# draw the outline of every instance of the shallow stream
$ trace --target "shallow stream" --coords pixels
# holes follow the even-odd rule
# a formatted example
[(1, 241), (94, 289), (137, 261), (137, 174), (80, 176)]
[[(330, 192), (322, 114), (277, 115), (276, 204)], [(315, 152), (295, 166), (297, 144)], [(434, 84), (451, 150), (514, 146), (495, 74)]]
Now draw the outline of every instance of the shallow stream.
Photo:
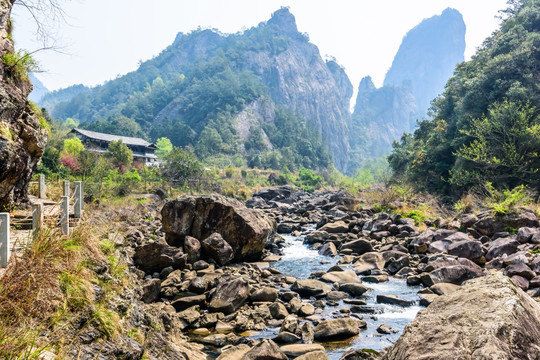
[[(417, 293), (420, 287), (407, 285), (405, 280), (389, 277), (389, 281), (381, 283), (365, 283), (363, 284), (372, 289), (359, 298), (367, 302), (367, 306), (375, 309), (375, 314), (364, 314), (363, 318), (367, 323), (367, 329), (360, 332), (358, 336), (343, 342), (323, 343), (331, 360), (337, 360), (345, 352), (351, 349), (360, 349), (365, 348), (379, 351), (395, 342), (399, 337), (407, 324), (413, 320), (417, 313), (422, 307), (418, 306), (419, 297)], [(307, 279), (311, 273), (318, 271), (326, 271), (340, 260), (340, 256), (332, 257), (319, 255), (317, 251), (303, 243), (304, 235), (310, 231), (314, 230), (314, 226), (308, 226), (302, 236), (282, 235), (285, 240), (282, 259), (270, 265), (285, 275), (294, 277), (300, 280)], [(376, 303), (377, 294), (396, 295), (403, 299), (415, 301), (415, 305), (409, 307), (381, 304)], [(321, 314), (316, 314), (323, 318), (331, 319), (333, 314), (341, 317), (340, 309), (351, 307), (340, 300), (338, 306), (326, 306)], [(376, 330), (381, 323), (388, 325), (398, 332), (388, 335), (380, 335)], [(256, 337), (272, 337), (278, 334), (279, 328), (260, 332)], [(346, 264), (341, 266), (347, 268)]]
[[(328, 357), (332, 360), (338, 360), (345, 351), (356, 349), (370, 349), (379, 351), (393, 344), (399, 337), (408, 323), (412, 321), (421, 308), (418, 304), (419, 300), (417, 293), (420, 287), (407, 285), (405, 280), (389, 277), (389, 281), (381, 283), (363, 283), (371, 289), (359, 298), (367, 303), (366, 306), (374, 309), (374, 314), (363, 314), (363, 318), (367, 323), (367, 329), (361, 331), (359, 335), (344, 341), (321, 343), (326, 348)], [(272, 267), (278, 270), (284, 275), (294, 277), (299, 280), (307, 279), (315, 271), (326, 271), (331, 267), (339, 262), (340, 256), (332, 257), (319, 255), (318, 251), (303, 243), (304, 236), (316, 228), (312, 225), (308, 225), (301, 236), (295, 236), (288, 234), (280, 234), (286, 241), (280, 261), (271, 263)], [(376, 303), (377, 294), (394, 295), (406, 300), (415, 301), (413, 306), (405, 307)], [(315, 314), (324, 319), (328, 319), (346, 316), (339, 311), (352, 306), (339, 300), (337, 306), (331, 306), (327, 304), (322, 313)], [(254, 333), (249, 337), (254, 339), (273, 338), (279, 334), (279, 326)], [(376, 330), (381, 323), (388, 325), (397, 332), (387, 335), (381, 335)], [(204, 347), (210, 359), (215, 359), (219, 354), (219, 349), (209, 346)], [(340, 266), (346, 269), (352, 267), (344, 264)]]

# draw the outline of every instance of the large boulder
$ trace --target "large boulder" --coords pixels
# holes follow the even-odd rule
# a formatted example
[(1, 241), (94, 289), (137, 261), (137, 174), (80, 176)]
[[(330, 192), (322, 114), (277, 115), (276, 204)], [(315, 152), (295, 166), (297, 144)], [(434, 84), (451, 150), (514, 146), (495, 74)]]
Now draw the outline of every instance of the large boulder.
[(381, 254), (377, 252), (368, 252), (360, 256), (357, 261), (353, 264), (355, 272), (359, 273), (366, 272), (372, 270), (376, 270), (384, 268), (385, 260)]
[(265, 245), (275, 232), (275, 221), (269, 218), (260, 210), (249, 209), (239, 201), (214, 194), (209, 195), (197, 195), (185, 196), (166, 203), (161, 211), (164, 231), (166, 235), (166, 240), (170, 245), (177, 246), (182, 245), (186, 236), (192, 236), (198, 239), (204, 239), (214, 233), (219, 233), (232, 248), (234, 253), (234, 259), (239, 260), (249, 258), (259, 258)]
[(337, 222), (325, 224), (321, 229), (320, 227), (320, 231), (325, 231), (328, 233), (346, 233), (349, 231), (348, 224), (347, 224), (343, 221), (337, 221)]
[(338, 319), (326, 320), (322, 321), (315, 327), (314, 334), (314, 339), (320, 341), (338, 339), (342, 339), (354, 336), (359, 334), (361, 328), (366, 328), (366, 322), (362, 320), (358, 320), (349, 318), (342, 318)]
[(344, 271), (331, 271), (323, 275), (321, 278), (323, 281), (331, 283), (336, 283), (336, 282), (340, 284), (345, 283), (359, 283), (361, 282), (358, 276), (354, 271), (350, 270), (346, 270)]
[(519, 242), (511, 237), (506, 237), (504, 238), (500, 238), (492, 242), (489, 247), (488, 251), (485, 258), (489, 261), (499, 256), (505, 255), (510, 255), (518, 251)]
[(249, 296), (249, 286), (246, 280), (240, 277), (229, 281), (225, 281), (218, 284), (214, 293), (211, 299), (208, 307), (211, 312), (222, 312), (226, 314), (229, 314), (235, 311), (246, 302)]
[(354, 240), (350, 242), (345, 243), (341, 246), (340, 251), (347, 249), (353, 250), (351, 251), (359, 255), (362, 255), (373, 250), (372, 247), (371, 243), (369, 241), (362, 239), (358, 239), (360, 240)]
[(438, 268), (430, 273), (430, 276), (434, 284), (441, 283), (450, 283), (459, 285), (460, 284), (467, 280), (479, 277), (484, 276), (484, 274), (480, 268), (471, 266), (463, 265), (451, 265), (449, 266), (445, 266)]
[(463, 240), (454, 243), (450, 245), (447, 249), (448, 254), (453, 255), (459, 257), (470, 259), (475, 259), (480, 258), (483, 254), (481, 241), (471, 240)]
[(241, 359), (244, 360), (287, 360), (288, 358), (287, 356), (273, 340), (265, 339), (255, 346), (244, 355)]
[(489, 276), (468, 281), (460, 288), (449, 294), (436, 298), (427, 309), (420, 311), (414, 320), (405, 329), (403, 334), (395, 344), (385, 350), (381, 355), (381, 359), (391, 360), (411, 359), (540, 359), (540, 347), (537, 342), (540, 337), (540, 305), (527, 295), (500, 272)]
[(187, 256), (180, 249), (161, 243), (150, 243), (136, 248), (133, 258), (136, 265), (142, 270), (148, 273), (159, 272), (163, 269), (170, 266), (174, 268), (182, 268), (186, 265)]

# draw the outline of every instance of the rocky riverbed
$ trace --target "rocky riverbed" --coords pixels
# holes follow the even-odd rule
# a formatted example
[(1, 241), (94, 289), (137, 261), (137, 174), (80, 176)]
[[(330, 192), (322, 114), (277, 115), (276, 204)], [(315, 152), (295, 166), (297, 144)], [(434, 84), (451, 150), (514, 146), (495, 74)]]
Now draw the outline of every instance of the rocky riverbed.
[[(503, 217), (495, 217), (488, 213), (464, 216), (452, 221), (436, 220), (428, 230), (420, 232), (412, 219), (401, 218), (398, 214), (377, 213), (371, 208), (359, 208), (356, 200), (336, 191), (312, 195), (284, 187), (260, 191), (244, 205), (237, 201), (215, 195), (186, 197), (166, 203), (162, 211), (163, 231), (157, 230), (153, 239), (141, 234), (133, 256), (135, 265), (145, 273), (141, 300), (159, 309), (164, 328), (183, 332), (199, 350), (201, 358), (236, 359), (355, 359), (375, 357), (376, 353), (392, 345), (421, 308), (462, 290), (461, 285), (469, 279), (483, 278), (493, 272), (502, 272), (513, 280), (509, 284), (526, 297), (521, 288), (534, 297), (540, 293), (540, 258), (535, 255), (540, 243), (539, 223), (534, 213), (525, 211)], [(516, 229), (517, 235), (504, 232), (509, 228)], [(406, 358), (394, 355), (390, 358)]]

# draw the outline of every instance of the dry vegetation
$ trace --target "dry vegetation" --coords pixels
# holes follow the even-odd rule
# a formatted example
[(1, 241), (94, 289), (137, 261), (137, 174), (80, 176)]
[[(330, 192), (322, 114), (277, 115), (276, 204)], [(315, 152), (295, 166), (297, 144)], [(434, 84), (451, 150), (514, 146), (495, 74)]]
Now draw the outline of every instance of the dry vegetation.
[[(119, 316), (108, 308), (109, 300), (118, 294), (127, 285), (124, 276), (125, 266), (116, 249), (116, 245), (108, 239), (109, 234), (115, 234), (126, 229), (123, 224), (132, 222), (137, 211), (142, 205), (130, 199), (118, 199), (105, 205), (89, 207), (86, 212), (86, 220), (68, 236), (62, 235), (59, 230), (45, 225), (20, 256), (12, 256), (7, 267), (0, 277), (0, 359), (37, 359), (42, 352), (49, 348), (54, 349), (57, 354), (72, 340), (64, 334), (74, 332), (73, 322), (84, 313), (90, 311), (89, 320), (100, 332), (104, 338), (110, 338), (123, 331)], [(108, 269), (105, 277), (97, 276), (93, 270), (98, 265)], [(98, 300), (94, 292), (94, 285), (98, 285), (102, 293)]]

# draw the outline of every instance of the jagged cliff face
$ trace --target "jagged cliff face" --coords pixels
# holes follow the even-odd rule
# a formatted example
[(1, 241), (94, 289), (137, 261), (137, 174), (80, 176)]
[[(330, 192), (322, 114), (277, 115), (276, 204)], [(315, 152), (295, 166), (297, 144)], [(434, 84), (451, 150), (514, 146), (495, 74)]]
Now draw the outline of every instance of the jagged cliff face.
[(276, 56), (269, 52), (251, 51), (244, 54), (246, 67), (257, 75), (270, 90), (270, 96), (276, 104), (282, 104), (298, 112), (315, 124), (319, 132), (324, 135), (333, 156), (335, 166), (345, 172), (348, 164), (349, 140), (348, 136), (350, 120), (349, 104), (353, 89), (350, 81), (342, 68), (334, 62), (326, 62), (321, 58), (318, 48), (309, 42), (297, 29), (294, 16), (287, 9), (283, 8), (275, 12), (266, 26), (277, 26), (289, 40), (288, 48)]
[(418, 113), (414, 96), (409, 89), (393, 86), (375, 87), (370, 77), (366, 77), (360, 81), (354, 112), (352, 118), (352, 127), (351, 146), (352, 150), (351, 163), (352, 169), (362, 166), (362, 161), (368, 159), (375, 159), (389, 153), (393, 141), (400, 138), (402, 134), (414, 128)]
[(403, 40), (384, 81), (384, 85), (402, 86), (404, 82), (408, 83), (416, 100), (419, 111), (425, 113), (433, 99), (441, 94), (447, 81), (452, 75), (456, 64), (464, 61), (465, 41), (465, 35), (466, 27), (461, 14), (455, 9), (447, 8), (443, 13), (425, 20), (407, 33)]
[[(345, 172), (348, 166), (350, 114), (349, 105), (353, 90), (350, 80), (341, 67), (333, 61), (325, 62), (320, 55), (318, 48), (307, 40), (306, 36), (298, 31), (294, 17), (285, 7), (274, 13), (271, 19), (266, 23), (262, 23), (258, 27), (266, 27), (270, 31), (278, 31), (286, 45), (283, 51), (271, 49), (246, 49), (242, 52), (239, 60), (234, 60), (238, 71), (250, 71), (268, 88), (268, 94), (275, 105), (282, 105), (297, 112), (311, 122), (324, 137), (332, 155), (336, 167)], [(175, 66), (185, 67), (199, 59), (209, 58), (226, 40), (210, 30), (206, 30), (195, 37), (186, 38), (183, 43), (181, 34), (174, 43), (178, 56), (170, 55), (170, 59), (175, 59)], [(255, 102), (247, 105), (246, 111), (241, 111), (235, 118), (237, 129), (249, 129), (258, 123), (272, 121), (274, 111), (267, 108), (272, 104), (261, 107), (260, 99)], [(181, 116), (182, 110), (188, 105), (180, 98), (172, 101), (157, 115), (156, 121)], [(235, 35), (237, 38), (228, 41), (242, 41), (241, 35)], [(245, 131), (236, 134), (245, 139)]]
[[(28, 80), (15, 77), (7, 66), (0, 62), (0, 210), (7, 210), (27, 200), (29, 182), (39, 162), (45, 146), (47, 137), (47, 129), (42, 129), (38, 117), (31, 108), (26, 98), (33, 88)], [(8, 52), (14, 52), (13, 43), (8, 36), (8, 22), (13, 1), (0, 0), (0, 52), (2, 56)]]
[(354, 111), (352, 117), (351, 156), (351, 169), (362, 166), (363, 160), (376, 158), (390, 154), (393, 140), (399, 140), (404, 132), (412, 132), (416, 127), (416, 122), (425, 116), (431, 101), (443, 91), (445, 83), (451, 76), (456, 65), (464, 59), (465, 41), (465, 25), (460, 13), (453, 9), (446, 9), (442, 14), (425, 20), (407, 33), (386, 76), (383, 87), (377, 89), (369, 77), (364, 78), (360, 83)]
[(354, 110), (355, 119), (352, 122), (362, 120), (376, 131), (380, 131), (380, 136), (385, 142), (390, 143), (395, 139), (400, 137), (405, 132), (409, 132), (415, 127), (415, 118), (417, 115), (417, 108), (415, 103), (415, 99), (410, 89), (394, 86), (386, 86), (377, 89), (369, 76), (361, 80)]

